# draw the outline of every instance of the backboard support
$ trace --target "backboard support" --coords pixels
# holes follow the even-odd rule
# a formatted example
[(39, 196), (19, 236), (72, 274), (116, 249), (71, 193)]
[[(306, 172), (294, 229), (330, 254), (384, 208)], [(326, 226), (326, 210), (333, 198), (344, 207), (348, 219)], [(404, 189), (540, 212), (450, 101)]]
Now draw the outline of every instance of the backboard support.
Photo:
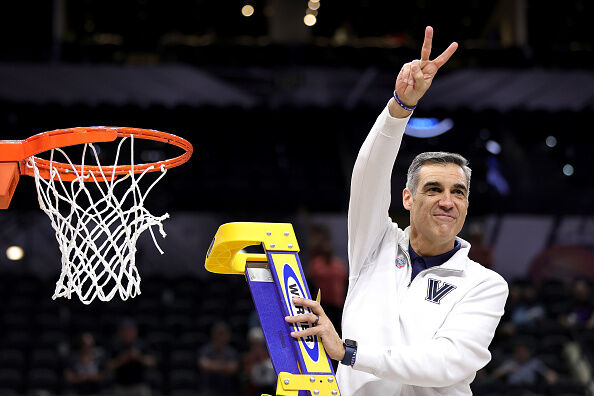
[(20, 178), (19, 166), (19, 162), (0, 162), (0, 209), (6, 209), (9, 207), (11, 200)]

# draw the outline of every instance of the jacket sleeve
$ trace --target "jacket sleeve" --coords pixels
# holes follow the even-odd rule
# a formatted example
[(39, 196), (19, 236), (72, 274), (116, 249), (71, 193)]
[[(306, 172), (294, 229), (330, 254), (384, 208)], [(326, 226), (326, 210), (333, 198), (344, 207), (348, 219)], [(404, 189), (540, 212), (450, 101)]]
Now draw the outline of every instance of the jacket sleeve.
[(403, 119), (391, 117), (387, 105), (376, 121), (360, 150), (354, 166), (351, 184), (351, 190), (348, 215), (348, 229), (349, 235), (348, 242), (350, 277), (357, 277), (366, 260), (377, 247), (387, 228), (391, 223), (388, 213), (390, 202), (390, 183), (392, 170), (409, 117)]
[(374, 375), (381, 378), (388, 379), (406, 384), (425, 387), (441, 387), (450, 386), (472, 375), (487, 364), (491, 357), (488, 347), (493, 337), (495, 330), (504, 311), (504, 307), (508, 292), (507, 283), (498, 276), (494, 279), (484, 281), (469, 291), (463, 299), (455, 305), (438, 331), (430, 341), (413, 345), (398, 345), (387, 347), (359, 344), (354, 368)]

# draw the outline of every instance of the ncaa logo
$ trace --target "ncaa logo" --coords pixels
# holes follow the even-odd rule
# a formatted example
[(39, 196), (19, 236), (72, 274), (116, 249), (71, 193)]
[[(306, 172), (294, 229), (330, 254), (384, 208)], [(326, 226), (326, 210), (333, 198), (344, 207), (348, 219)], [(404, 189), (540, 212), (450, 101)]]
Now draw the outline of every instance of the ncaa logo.
[(397, 268), (404, 268), (402, 267), (406, 266), (406, 262), (405, 258), (401, 257), (398, 257), (396, 260), (395, 264)]
[[(292, 297), (298, 297), (307, 298), (307, 296), (298, 280), (297, 274), (294, 271), (289, 264), (285, 263), (282, 270), (285, 284), (285, 297), (288, 304), (288, 308), (290, 316), (301, 314), (308, 312), (303, 306), (295, 306), (292, 301)], [(301, 339), (308, 356), (314, 363), (318, 361), (320, 357), (320, 353), (318, 344), (318, 340), (316, 336), (308, 336)], [(298, 331), (303, 331), (310, 327), (309, 322), (302, 322), (294, 325)]]

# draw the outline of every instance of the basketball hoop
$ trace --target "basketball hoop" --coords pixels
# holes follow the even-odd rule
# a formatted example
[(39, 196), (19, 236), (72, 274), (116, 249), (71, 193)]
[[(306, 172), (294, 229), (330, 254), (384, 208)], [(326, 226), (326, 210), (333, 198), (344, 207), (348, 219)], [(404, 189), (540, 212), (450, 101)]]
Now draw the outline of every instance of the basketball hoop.
[[(135, 264), (136, 242), (142, 233), (148, 229), (157, 248), (162, 253), (155, 236), (153, 227), (157, 227), (162, 237), (166, 236), (162, 223), (170, 215), (154, 216), (144, 206), (145, 200), (152, 189), (164, 176), (168, 169), (183, 164), (192, 156), (193, 146), (186, 140), (171, 134), (153, 130), (117, 127), (81, 127), (44, 132), (24, 140), (0, 141), (0, 209), (7, 209), (21, 174), (35, 177), (40, 208), (47, 214), (55, 231), (62, 257), (62, 267), (53, 298), (64, 297), (71, 298), (74, 292), (85, 305), (97, 298), (102, 301), (110, 301), (117, 293), (123, 300), (140, 294), (140, 278)], [(152, 140), (167, 143), (178, 147), (185, 152), (175, 158), (151, 163), (134, 164), (134, 139)], [(94, 143), (115, 141), (118, 137), (118, 141), (113, 165), (106, 166), (101, 164), (97, 148)], [(73, 163), (62, 147), (83, 144), (81, 164)], [(130, 144), (130, 156), (129, 165), (118, 165), (126, 142)], [(146, 175), (151, 172), (160, 172), (152, 182), (146, 182)], [(50, 151), (48, 160), (35, 156), (43, 151)], [(57, 156), (63, 157), (63, 162), (55, 161)], [(141, 183), (147, 184), (143, 193)]]

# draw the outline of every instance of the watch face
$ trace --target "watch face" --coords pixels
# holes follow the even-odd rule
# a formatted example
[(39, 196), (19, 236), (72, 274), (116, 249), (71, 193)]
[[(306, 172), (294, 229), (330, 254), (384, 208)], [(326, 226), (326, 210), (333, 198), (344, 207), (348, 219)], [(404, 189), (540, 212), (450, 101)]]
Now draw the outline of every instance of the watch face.
[(344, 342), (345, 345), (352, 348), (357, 348), (357, 342), (353, 340), (347, 339)]

